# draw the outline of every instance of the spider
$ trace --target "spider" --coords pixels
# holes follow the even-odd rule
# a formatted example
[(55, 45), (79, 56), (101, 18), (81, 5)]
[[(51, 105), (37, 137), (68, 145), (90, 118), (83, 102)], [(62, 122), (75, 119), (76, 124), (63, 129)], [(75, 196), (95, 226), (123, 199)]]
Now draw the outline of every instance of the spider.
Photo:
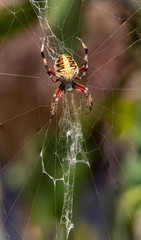
[[(61, 96), (63, 91), (66, 92), (72, 92), (73, 89), (85, 93), (87, 100), (87, 105), (90, 111), (91, 109), (92, 111), (92, 105), (93, 105), (92, 101), (92, 97), (90, 93), (88, 92), (88, 88), (82, 85), (75, 82), (73, 81), (76, 80), (81, 80), (84, 75), (85, 77), (85, 74), (88, 69), (88, 49), (80, 38), (78, 38), (81, 42), (83, 49), (84, 47), (85, 53), (84, 60), (84, 64), (82, 67), (78, 68), (78, 66), (74, 59), (70, 56), (66, 54), (62, 54), (55, 60), (54, 67), (54, 71), (51, 70), (48, 66), (44, 51), (44, 45), (45, 39), (44, 37), (43, 42), (41, 48), (41, 55), (43, 59), (43, 62), (48, 74), (53, 82), (57, 82), (60, 81), (61, 83), (57, 89), (56, 90), (51, 103), (51, 111), (50, 109), (51, 114), (51, 118), (54, 116), (57, 111), (57, 107), (59, 99)], [(81, 77), (78, 76), (80, 72), (82, 72), (83, 70), (83, 73)], [(57, 79), (53, 79), (53, 75), (57, 77)]]

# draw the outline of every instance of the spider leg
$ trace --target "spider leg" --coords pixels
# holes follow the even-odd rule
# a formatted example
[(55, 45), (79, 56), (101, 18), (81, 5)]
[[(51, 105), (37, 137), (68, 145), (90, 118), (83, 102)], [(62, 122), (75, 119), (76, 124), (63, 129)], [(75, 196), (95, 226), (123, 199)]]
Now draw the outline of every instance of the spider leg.
[(85, 53), (84, 60), (84, 64), (80, 69), (79, 67), (79, 72), (83, 71), (84, 70), (83, 74), (81, 75), (84, 76), (85, 76), (86, 72), (88, 69), (88, 49), (81, 39), (79, 38), (78, 38), (81, 42), (83, 49), (84, 47)]
[(75, 77), (76, 80), (81, 80), (83, 78), (79, 77)]
[(45, 39), (44, 37), (43, 42), (41, 48), (41, 55), (43, 59), (43, 62), (49, 76), (50, 76), (50, 77), (52, 81), (52, 76), (51, 75), (55, 76), (55, 74), (48, 66), (44, 51), (44, 45)]
[(92, 98), (91, 94), (88, 92), (88, 88), (80, 84), (74, 83), (74, 84), (73, 88), (78, 91), (80, 91), (86, 94), (87, 102), (87, 104), (89, 108), (89, 110), (92, 110), (92, 104), (93, 106)]
[(60, 81), (60, 79), (59, 79), (55, 79), (51, 81), (56, 82)]
[(64, 85), (63, 87), (61, 83), (60, 85), (56, 90), (54, 96), (53, 94), (53, 98), (51, 104), (50, 110), (51, 114), (51, 118), (53, 118), (53, 117), (57, 111), (57, 107), (59, 99), (61, 96), (64, 89)]

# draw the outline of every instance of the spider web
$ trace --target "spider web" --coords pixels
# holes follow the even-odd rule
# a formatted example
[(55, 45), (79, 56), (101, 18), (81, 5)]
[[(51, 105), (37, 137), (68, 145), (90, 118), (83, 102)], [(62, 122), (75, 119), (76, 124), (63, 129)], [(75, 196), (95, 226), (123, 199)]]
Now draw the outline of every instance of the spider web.
[[(0, 69), (2, 93), (6, 93), (6, 98), (2, 99), (1, 130), (1, 152), (2, 160), (1, 177), (2, 181), (1, 198), (1, 239), (79, 239), (122, 239), (139, 239), (140, 233), (140, 211), (133, 211), (140, 203), (140, 179), (139, 175), (140, 141), (139, 133), (140, 129), (140, 55), (139, 51), (140, 41), (140, 23), (141, 5), (140, 1), (119, 1), (114, 2), (108, 1), (80, 1), (76, 28), (73, 33), (71, 27), (66, 35), (66, 30), (74, 10), (78, 8), (76, 1), (68, 1), (66, 5), (63, 1), (30, 1), (37, 15), (39, 25), (33, 26), (28, 12), (17, 1), (13, 1), (13, 8), (8, 7), (5, 2), (1, 2), (1, 8), (8, 11), (13, 17), (1, 42), (1, 65)], [(92, 112), (87, 114), (85, 96), (81, 93), (66, 93), (60, 100), (56, 116), (50, 122), (49, 113), (50, 103), (57, 84), (52, 84), (45, 71), (40, 54), (40, 47), (45, 36), (46, 55), (49, 65), (52, 69), (55, 58), (62, 53), (67, 53), (75, 59), (80, 67), (83, 63), (83, 49), (76, 37), (81, 37), (89, 50), (89, 69), (82, 83), (87, 86), (93, 97), (94, 106)], [(12, 36), (8, 44), (8, 35), (16, 20), (26, 32), (17, 39), (21, 44), (17, 46), (17, 40)], [(22, 54), (24, 54), (24, 44), (27, 49), (27, 60), (30, 66), (22, 64)], [(27, 22), (26, 28), (20, 17), (20, 11)], [(127, 225), (131, 225), (132, 238), (130, 234)], [(25, 35), (29, 39), (29, 43), (25, 45)], [(13, 70), (9, 67), (14, 58)], [(39, 214), (40, 224), (35, 224)], [(134, 177), (132, 170), (136, 170)], [(82, 222), (88, 220), (87, 224)], [(39, 68), (33, 67), (39, 65)]]
[[(58, 144), (55, 146), (56, 150), (56, 157), (60, 164), (62, 169), (62, 175), (60, 179), (55, 176), (49, 174), (45, 169), (45, 163), (47, 154), (46, 152), (47, 144), (46, 146), (47, 131), (44, 141), (43, 147), (40, 154), (42, 162), (42, 171), (46, 174), (53, 180), (56, 189), (56, 181), (62, 181), (64, 188), (64, 197), (63, 201), (62, 214), (60, 218), (60, 226), (65, 225), (66, 237), (64, 238), (69, 239), (69, 234), (72, 228), (73, 228), (73, 224), (72, 220), (73, 216), (72, 212), (73, 206), (74, 178), (75, 180), (75, 168), (77, 161), (77, 155), (81, 155), (82, 159), (79, 159), (79, 162), (87, 162), (87, 158), (83, 148), (83, 136), (80, 121), (78, 117), (79, 115), (76, 108), (74, 99), (72, 96), (71, 101), (72, 109), (67, 106), (69, 104), (65, 98), (65, 106), (63, 109), (63, 113), (60, 119), (59, 124), (59, 135)], [(37, 2), (31, 1), (37, 10), (38, 10), (37, 15), (41, 26), (45, 33), (46, 39), (46, 47), (48, 55), (54, 61), (62, 53), (67, 52), (72, 55), (69, 49), (65, 48), (65, 44), (63, 40), (63, 33), (60, 29), (61, 40), (58, 39), (54, 34), (48, 22), (48, 2), (46, 1), (41, 3)], [(62, 234), (62, 229), (57, 231), (56, 239), (59, 239), (61, 237), (59, 235)], [(55, 6), (61, 8), (61, 3), (60, 6)], [(71, 111), (72, 113), (73, 116), (71, 116)], [(58, 236), (58, 231), (60, 232)]]

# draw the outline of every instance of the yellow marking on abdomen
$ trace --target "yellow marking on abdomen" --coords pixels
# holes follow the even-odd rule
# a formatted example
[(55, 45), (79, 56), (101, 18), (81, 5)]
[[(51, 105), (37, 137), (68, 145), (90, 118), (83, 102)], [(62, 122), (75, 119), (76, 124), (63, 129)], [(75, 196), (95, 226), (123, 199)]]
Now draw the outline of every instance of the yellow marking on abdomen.
[(59, 56), (60, 57), (56, 59), (54, 69), (55, 67), (55, 70), (56, 76), (60, 78), (64, 81), (69, 82), (73, 80), (74, 78), (78, 73), (78, 68), (77, 64), (72, 57), (71, 57), (66, 54), (63, 54)]

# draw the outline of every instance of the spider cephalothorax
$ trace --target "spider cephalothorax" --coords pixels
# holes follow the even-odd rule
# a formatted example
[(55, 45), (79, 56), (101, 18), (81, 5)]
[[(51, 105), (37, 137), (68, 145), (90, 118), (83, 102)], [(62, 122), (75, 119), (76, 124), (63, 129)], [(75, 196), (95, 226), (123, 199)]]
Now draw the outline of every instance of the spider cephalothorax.
[[(47, 71), (53, 82), (56, 82), (61, 81), (61, 83), (57, 89), (56, 90), (54, 96), (53, 94), (53, 99), (51, 103), (51, 116), (53, 117), (57, 110), (57, 107), (58, 101), (61, 96), (62, 92), (71, 91), (74, 89), (85, 93), (87, 98), (87, 104), (90, 110), (92, 109), (92, 104), (93, 106), (91, 94), (88, 92), (88, 88), (80, 84), (75, 83), (74, 80), (81, 80), (81, 77), (78, 77), (78, 74), (83, 71), (82, 77), (83, 76), (84, 76), (88, 68), (88, 50), (84, 43), (83, 43), (81, 39), (78, 39), (81, 41), (82, 45), (85, 50), (85, 54), (84, 65), (80, 68), (78, 68), (78, 66), (74, 59), (70, 56), (66, 54), (63, 54), (58, 57), (55, 61), (54, 66), (54, 72), (48, 67), (46, 58), (44, 52), (44, 40), (41, 49), (41, 55), (43, 59), (43, 62)], [(56, 79), (52, 80), (52, 76), (56, 76), (58, 78)]]

